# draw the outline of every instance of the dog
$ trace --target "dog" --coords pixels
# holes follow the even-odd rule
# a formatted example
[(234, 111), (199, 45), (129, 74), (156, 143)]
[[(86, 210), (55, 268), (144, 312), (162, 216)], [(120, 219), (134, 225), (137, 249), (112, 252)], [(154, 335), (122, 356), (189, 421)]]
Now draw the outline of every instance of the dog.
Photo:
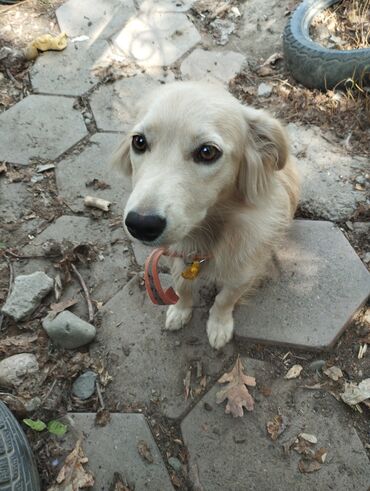
[(219, 291), (209, 312), (207, 332), (210, 345), (216, 349), (222, 348), (233, 336), (233, 310), (236, 303), (251, 292), (259, 280), (265, 277), (270, 266), (274, 251), (279, 245), (293, 218), (299, 198), (299, 178), (296, 166), (290, 155), (286, 133), (281, 124), (266, 112), (243, 105), (221, 86), (198, 82), (176, 82), (160, 87), (156, 92), (143, 97), (139, 104), (136, 123), (114, 153), (113, 165), (132, 177), (133, 188), (124, 210), (124, 225), (128, 234), (147, 245), (164, 247), (170, 256), (172, 275), (178, 299), (177, 303), (169, 306), (166, 315), (165, 330), (178, 330), (188, 323), (192, 314), (194, 281), (184, 278), (184, 271), (193, 257), (204, 258), (197, 263), (200, 278), (219, 285)]

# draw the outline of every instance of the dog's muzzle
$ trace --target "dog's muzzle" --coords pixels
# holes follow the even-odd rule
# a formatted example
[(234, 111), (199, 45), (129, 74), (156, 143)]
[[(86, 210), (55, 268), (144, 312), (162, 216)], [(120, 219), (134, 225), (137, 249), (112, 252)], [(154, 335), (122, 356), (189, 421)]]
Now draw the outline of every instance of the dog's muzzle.
[(162, 233), (166, 227), (166, 219), (158, 215), (142, 215), (137, 213), (133, 211), (130, 211), (127, 216), (125, 220), (125, 224), (130, 234), (135, 238), (142, 241), (147, 242), (151, 242), (158, 238)]

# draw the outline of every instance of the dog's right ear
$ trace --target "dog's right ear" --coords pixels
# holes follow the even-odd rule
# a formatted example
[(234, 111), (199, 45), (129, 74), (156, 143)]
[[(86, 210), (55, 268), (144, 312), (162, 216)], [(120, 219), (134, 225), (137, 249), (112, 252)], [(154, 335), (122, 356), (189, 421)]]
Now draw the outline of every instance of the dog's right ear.
[(128, 176), (132, 176), (132, 166), (130, 157), (130, 153), (131, 139), (129, 136), (125, 136), (121, 143), (116, 149), (113, 154), (111, 160), (111, 166), (116, 169)]

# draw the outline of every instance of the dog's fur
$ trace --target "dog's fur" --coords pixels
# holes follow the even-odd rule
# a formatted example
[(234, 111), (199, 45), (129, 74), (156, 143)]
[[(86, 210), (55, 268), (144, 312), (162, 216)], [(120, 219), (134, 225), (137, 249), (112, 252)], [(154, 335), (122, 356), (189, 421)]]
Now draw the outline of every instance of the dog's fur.
[[(212, 257), (202, 266), (200, 276), (221, 286), (210, 311), (207, 328), (210, 345), (217, 349), (222, 347), (233, 337), (233, 310), (236, 302), (254, 286), (257, 280), (264, 276), (270, 263), (273, 250), (279, 243), (291, 221), (297, 205), (299, 192), (299, 180), (295, 166), (290, 156), (286, 134), (279, 122), (263, 111), (243, 106), (222, 87), (196, 82), (177, 82), (165, 86), (141, 101), (136, 125), (116, 151), (113, 162), (127, 174), (132, 174), (133, 189), (125, 208), (125, 218), (130, 210), (142, 214), (157, 214), (167, 219), (166, 230), (151, 245), (167, 247), (171, 251), (181, 255), (196, 254)], [(181, 272), (186, 268), (182, 258), (173, 258), (172, 271), (179, 302), (167, 309), (166, 329), (178, 330), (191, 319), (193, 281), (182, 279)], [(205, 143), (214, 143), (224, 151), (220, 159), (211, 164), (195, 163), (191, 157), (195, 149)], [(150, 150), (138, 155), (131, 148), (131, 138), (138, 133), (145, 134)]]

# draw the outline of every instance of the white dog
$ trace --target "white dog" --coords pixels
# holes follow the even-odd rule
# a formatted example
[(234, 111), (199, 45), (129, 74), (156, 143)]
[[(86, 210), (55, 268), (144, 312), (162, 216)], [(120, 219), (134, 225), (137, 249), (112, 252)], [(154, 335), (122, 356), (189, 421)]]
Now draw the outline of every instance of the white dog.
[(123, 141), (114, 155), (114, 163), (127, 174), (132, 174), (133, 190), (125, 207), (124, 220), (128, 233), (148, 245), (165, 247), (175, 257), (171, 257), (173, 278), (179, 301), (167, 309), (166, 330), (181, 329), (191, 318), (193, 301), (192, 294), (193, 281), (181, 276), (194, 256), (206, 258), (200, 266), (199, 277), (218, 284), (220, 288), (209, 314), (207, 332), (211, 346), (218, 349), (224, 346), (233, 336), (233, 310), (236, 303), (265, 275), (271, 261), (273, 248), (277, 247), (291, 221), (298, 202), (299, 182), (295, 165), (290, 157), (286, 134), (280, 123), (265, 112), (243, 106), (222, 87), (196, 82), (177, 82), (162, 87), (141, 101), (137, 121), (130, 134)]

